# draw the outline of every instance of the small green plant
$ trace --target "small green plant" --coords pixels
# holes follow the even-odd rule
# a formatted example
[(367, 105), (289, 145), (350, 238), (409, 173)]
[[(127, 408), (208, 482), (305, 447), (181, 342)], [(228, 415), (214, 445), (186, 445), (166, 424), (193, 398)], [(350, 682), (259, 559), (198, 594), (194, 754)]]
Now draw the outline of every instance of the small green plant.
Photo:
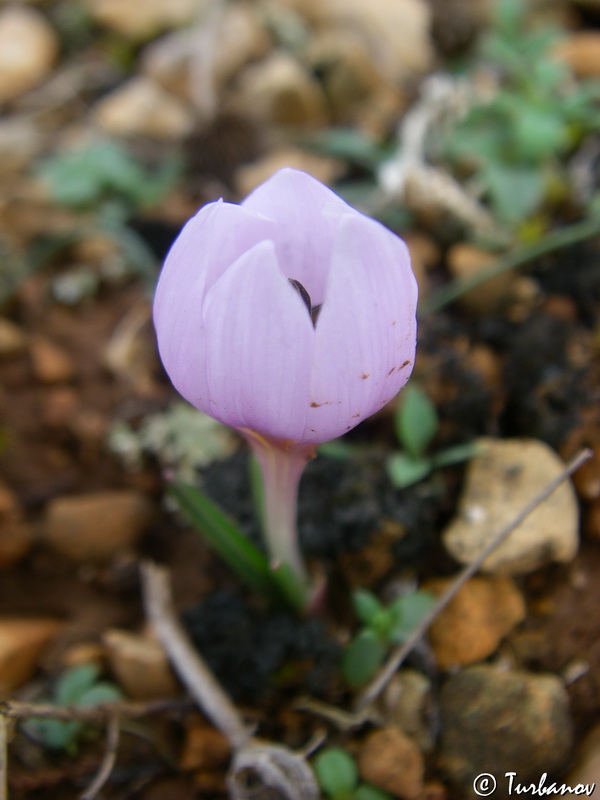
[[(111, 682), (99, 680), (100, 670), (98, 664), (90, 663), (73, 667), (62, 673), (56, 682), (52, 695), (47, 702), (58, 707), (72, 706), (77, 707), (88, 707), (122, 700), (123, 696), (119, 688)], [(32, 719), (25, 723), (25, 728), (30, 735), (38, 740), (47, 748), (66, 751), (71, 754), (76, 751), (79, 739), (85, 733), (86, 723), (76, 720), (67, 722), (59, 720), (46, 719), (40, 720)]]
[(358, 770), (354, 759), (347, 751), (340, 748), (327, 748), (319, 753), (313, 762), (318, 782), (325, 795), (332, 800), (391, 800), (390, 795), (368, 784), (359, 781)]
[(156, 171), (145, 167), (121, 145), (111, 140), (96, 140), (75, 149), (54, 154), (41, 162), (37, 169), (39, 176), (48, 186), (55, 202), (73, 209), (95, 209), (105, 202), (117, 203), (129, 212), (155, 205), (172, 188), (180, 173), (180, 163), (174, 158), (166, 159)]
[(415, 591), (397, 598), (386, 607), (370, 592), (360, 589), (353, 593), (353, 602), (355, 613), (362, 624), (358, 632), (348, 645), (344, 653), (342, 664), (342, 672), (347, 683), (354, 687), (361, 686), (369, 680), (383, 661), (391, 645), (400, 643), (406, 639), (432, 607), (435, 600), (430, 594), (420, 591)]
[(565, 156), (573, 152), (585, 134), (598, 130), (600, 126), (600, 111), (595, 104), (600, 96), (600, 88), (597, 83), (576, 80), (568, 68), (553, 54), (561, 31), (539, 26), (527, 28), (527, 4), (517, 0), (498, 0), (495, 6), (495, 21), (489, 34), (483, 39), (479, 59), (475, 62), (474, 71), (497, 75), (497, 90), (474, 102), (462, 120), (452, 128), (445, 141), (445, 156), (460, 169), (470, 171), (479, 190), (486, 195), (495, 214), (501, 222), (513, 226), (540, 210), (545, 201), (566, 191)]
[(73, 211), (89, 215), (92, 219), (58, 245), (71, 244), (84, 236), (101, 233), (116, 242), (126, 262), (149, 282), (154, 282), (156, 275), (156, 258), (146, 243), (129, 224), (132, 217), (138, 212), (156, 205), (173, 188), (181, 173), (181, 161), (176, 157), (166, 158), (156, 170), (146, 167), (121, 145), (114, 141), (104, 139), (92, 141), (80, 147), (51, 155), (37, 164), (36, 173), (47, 187), (54, 202)]
[(415, 384), (411, 384), (404, 390), (402, 400), (394, 416), (395, 433), (402, 450), (391, 455), (386, 464), (389, 477), (395, 487), (406, 488), (426, 478), (433, 470), (465, 461), (477, 454), (476, 444), (468, 443), (450, 447), (428, 455), (428, 450), (438, 430), (439, 422), (435, 407), (425, 392)]

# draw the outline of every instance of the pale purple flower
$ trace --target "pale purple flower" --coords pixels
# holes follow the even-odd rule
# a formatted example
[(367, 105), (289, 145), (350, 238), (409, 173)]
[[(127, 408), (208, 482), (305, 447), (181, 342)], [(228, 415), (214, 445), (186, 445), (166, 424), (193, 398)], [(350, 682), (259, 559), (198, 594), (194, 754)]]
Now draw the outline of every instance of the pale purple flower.
[(265, 526), (271, 552), (305, 578), (296, 542), (295, 514), (298, 480), (316, 445), (342, 435), (389, 402), (409, 379), (415, 357), (417, 288), (405, 243), (381, 224), (361, 214), (311, 176), (288, 167), (273, 175), (238, 206), (220, 201), (204, 206), (185, 226), (166, 259), (155, 294), (154, 317), (161, 359), (175, 387), (192, 405), (243, 433), (255, 450), (263, 470), (265, 489)]
[[(191, 404), (232, 427), (300, 444), (315, 444), (338, 437), (389, 402), (405, 384), (411, 372), (415, 353), (417, 289), (405, 243), (382, 225), (355, 210), (311, 176), (296, 170), (284, 168), (255, 190), (240, 206), (218, 201), (205, 206), (186, 225), (167, 257), (155, 294), (154, 317), (162, 361), (175, 387)], [(314, 306), (322, 306), (314, 325), (302, 296), (288, 279), (298, 281), (307, 291)]]

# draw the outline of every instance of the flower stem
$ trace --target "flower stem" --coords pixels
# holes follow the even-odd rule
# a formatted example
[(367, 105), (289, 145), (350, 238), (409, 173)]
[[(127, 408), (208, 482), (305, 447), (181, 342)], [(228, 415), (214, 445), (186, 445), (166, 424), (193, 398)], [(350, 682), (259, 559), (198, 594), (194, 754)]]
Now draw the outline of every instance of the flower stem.
[(243, 431), (256, 456), (262, 470), (264, 500), (263, 507), (263, 525), (268, 553), (274, 568), (284, 565), (289, 567), (304, 587), (308, 588), (309, 579), (299, 547), (297, 528), (297, 503), (299, 482), (307, 462), (314, 456), (315, 446), (298, 446), (284, 441), (268, 439), (249, 430)]

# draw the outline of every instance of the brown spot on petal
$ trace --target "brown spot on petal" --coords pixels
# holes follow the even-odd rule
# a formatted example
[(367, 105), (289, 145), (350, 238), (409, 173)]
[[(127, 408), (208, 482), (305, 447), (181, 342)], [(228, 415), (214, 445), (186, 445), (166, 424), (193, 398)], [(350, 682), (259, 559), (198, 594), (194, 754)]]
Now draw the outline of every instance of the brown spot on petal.
[(317, 408), (321, 407), (325, 405), (330, 405), (333, 403), (330, 401), (326, 401), (322, 403), (317, 403), (313, 401), (309, 404), (311, 408)]
[(409, 360), (405, 360), (407, 361), (404, 361), (400, 368), (401, 369), (402, 369), (411, 364), (411, 361)]
[(397, 324), (397, 320), (393, 320), (391, 324), (392, 326)]
[(391, 368), (388, 373), (388, 376), (392, 374), (395, 370), (396, 368), (395, 366)]
[(358, 414), (354, 414), (352, 418), (359, 418), (361, 416), (360, 413), (356, 413)]
[(368, 374), (362, 374), (361, 377), (363, 380), (368, 378), (369, 377), (371, 376)]

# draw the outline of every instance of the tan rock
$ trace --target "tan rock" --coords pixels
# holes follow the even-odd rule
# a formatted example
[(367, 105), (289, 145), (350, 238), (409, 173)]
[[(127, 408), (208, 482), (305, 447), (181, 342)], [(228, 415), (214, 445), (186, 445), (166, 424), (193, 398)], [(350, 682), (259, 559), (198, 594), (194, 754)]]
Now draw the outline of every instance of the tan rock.
[(17, 498), (4, 484), (0, 483), (0, 570), (7, 569), (26, 555), (33, 543), (34, 537), (22, 514)]
[(572, 33), (556, 48), (555, 55), (570, 67), (577, 77), (582, 78), (600, 77), (600, 32), (593, 30), (586, 30)]
[(17, 354), (26, 349), (26, 336), (22, 329), (4, 317), (0, 317), (0, 357), (5, 356), (9, 356)]
[(389, 93), (392, 89), (399, 99), (397, 91), (376, 66), (364, 38), (358, 30), (326, 30), (312, 40), (305, 56), (306, 61), (313, 71), (320, 76), (332, 111), (333, 121), (337, 124), (360, 124), (362, 118), (369, 110), (372, 100), (381, 92)]
[(508, 796), (505, 774), (510, 771), (516, 772), (520, 783), (538, 782), (544, 772), (551, 774), (558, 772), (569, 757), (573, 734), (568, 695), (560, 679), (551, 674), (534, 674), (519, 670), (510, 671), (486, 664), (468, 667), (450, 678), (444, 685), (439, 695), (440, 733), (438, 766), (456, 790), (456, 797), (477, 798), (473, 788), (474, 777), (483, 772), (496, 776), (499, 790), (495, 796), (504, 798)]
[(194, 85), (201, 81), (209, 81), (215, 89), (222, 89), (246, 64), (264, 58), (271, 46), (271, 38), (258, 18), (255, 7), (246, 3), (235, 3), (224, 6), (217, 32), (210, 32), (213, 41), (219, 41), (217, 45), (205, 60), (198, 57), (199, 40), (206, 31), (202, 29), (175, 31), (149, 44), (145, 49), (142, 58), (142, 71), (166, 89), (188, 100), (195, 98), (197, 89)]
[(103, 637), (110, 665), (120, 685), (128, 696), (136, 700), (150, 700), (173, 696), (179, 693), (178, 684), (171, 670), (163, 648), (155, 639), (121, 630), (114, 629), (106, 632)]
[(373, 732), (367, 737), (362, 746), (358, 758), (358, 767), (362, 779), (381, 789), (405, 800), (416, 800), (423, 788), (424, 761), (421, 752), (411, 739), (394, 727), (388, 727)]
[[(500, 577), (476, 577), (467, 582), (439, 615), (429, 630), (429, 638), (438, 666), (444, 670), (475, 663), (484, 659), (495, 652), (501, 640), (525, 617), (526, 609), (523, 597), (511, 579)], [(436, 595), (442, 595), (454, 581), (450, 578), (428, 581), (422, 588)]]
[(136, 41), (147, 39), (165, 29), (185, 25), (205, 13), (209, 4), (208, 0), (160, 0), (106, 0), (83, 0), (85, 4), (96, 21), (122, 35)]
[(249, 115), (259, 123), (308, 128), (322, 127), (328, 120), (327, 104), (322, 90), (318, 82), (298, 60), (283, 51), (277, 51), (258, 64), (247, 67), (240, 77), (239, 88), (229, 101), (227, 110), (242, 115)]
[(192, 770), (209, 769), (222, 766), (227, 762), (231, 749), (229, 742), (219, 731), (207, 724), (205, 720), (193, 715), (186, 726), (185, 737), (180, 760), (180, 769), (185, 770)]
[[(575, 765), (567, 777), (564, 783), (573, 789), (577, 788), (579, 784), (584, 786), (593, 784), (600, 786), (600, 725), (596, 725), (586, 736), (580, 745), (576, 754)], [(585, 796), (582, 791), (573, 791), (562, 795), (568, 798)]]
[(323, 183), (330, 184), (340, 175), (343, 167), (336, 159), (315, 155), (303, 150), (292, 148), (285, 148), (275, 151), (263, 159), (243, 166), (238, 169), (235, 176), (235, 182), (236, 190), (240, 196), (245, 196), (283, 167), (291, 167), (305, 171)]
[(19, 175), (38, 157), (43, 147), (44, 139), (42, 132), (32, 119), (26, 115), (20, 116), (13, 116), (0, 120), (0, 175), (4, 177)]
[(94, 119), (100, 128), (113, 135), (126, 137), (145, 136), (161, 140), (176, 140), (182, 138), (191, 131), (194, 121), (191, 109), (175, 96), (164, 89), (151, 79), (145, 76), (136, 76), (100, 100), (93, 109)]
[(41, 382), (50, 384), (70, 381), (75, 375), (75, 366), (69, 355), (60, 347), (49, 340), (37, 337), (32, 340), (30, 350), (34, 375)]
[(32, 676), (35, 670), (38, 658), (43, 650), (56, 636), (63, 626), (62, 622), (55, 619), (33, 618), (29, 619), (3, 618), (0, 621), (0, 696), (5, 696), (26, 683)]
[[(564, 464), (551, 448), (543, 442), (531, 439), (497, 440), (485, 437), (476, 441), (483, 453), (471, 460), (467, 469), (466, 479), (456, 518), (452, 521), (443, 534), (444, 544), (454, 558), (462, 564), (471, 563), (496, 533), (509, 524), (534, 497), (562, 472)], [(578, 506), (571, 482), (565, 482), (518, 526), (511, 534), (484, 562), (483, 571), (512, 575), (530, 572), (553, 561), (568, 562), (575, 556), (578, 546)]]
[(56, 35), (44, 16), (35, 9), (16, 3), (7, 6), (0, 11), (0, 103), (12, 100), (41, 83), (50, 73), (58, 53), (58, 41)]
[[(481, 314), (493, 313), (503, 306), (510, 296), (515, 276), (509, 271), (490, 279), (460, 296), (459, 301), (462, 306), (476, 313)], [(447, 255), (448, 268), (453, 278), (458, 281), (468, 280), (490, 265), (496, 260), (496, 256), (491, 252), (467, 243), (458, 243), (449, 248)]]
[(335, 30), (359, 30), (367, 41), (371, 55), (375, 63), (391, 81), (395, 83), (415, 74), (426, 72), (433, 64), (433, 50), (429, 33), (431, 21), (431, 6), (423, 0), (368, 0), (279, 0), (320, 28), (328, 27)]
[(152, 505), (143, 494), (132, 490), (101, 491), (84, 495), (58, 497), (48, 505), (42, 534), (44, 539), (62, 554), (78, 562), (105, 562), (134, 545), (152, 519), (153, 512)]
[(419, 286), (419, 297), (425, 297), (429, 290), (429, 279), (427, 273), (431, 269), (438, 263), (441, 255), (440, 249), (433, 239), (421, 233), (412, 231), (403, 236), (409, 250), (414, 273)]
[(381, 703), (383, 717), (387, 723), (397, 728), (412, 739), (423, 752), (431, 752), (436, 744), (431, 725), (430, 715), (431, 703), (431, 682), (425, 675), (413, 669), (401, 669), (390, 680), (384, 691)]

